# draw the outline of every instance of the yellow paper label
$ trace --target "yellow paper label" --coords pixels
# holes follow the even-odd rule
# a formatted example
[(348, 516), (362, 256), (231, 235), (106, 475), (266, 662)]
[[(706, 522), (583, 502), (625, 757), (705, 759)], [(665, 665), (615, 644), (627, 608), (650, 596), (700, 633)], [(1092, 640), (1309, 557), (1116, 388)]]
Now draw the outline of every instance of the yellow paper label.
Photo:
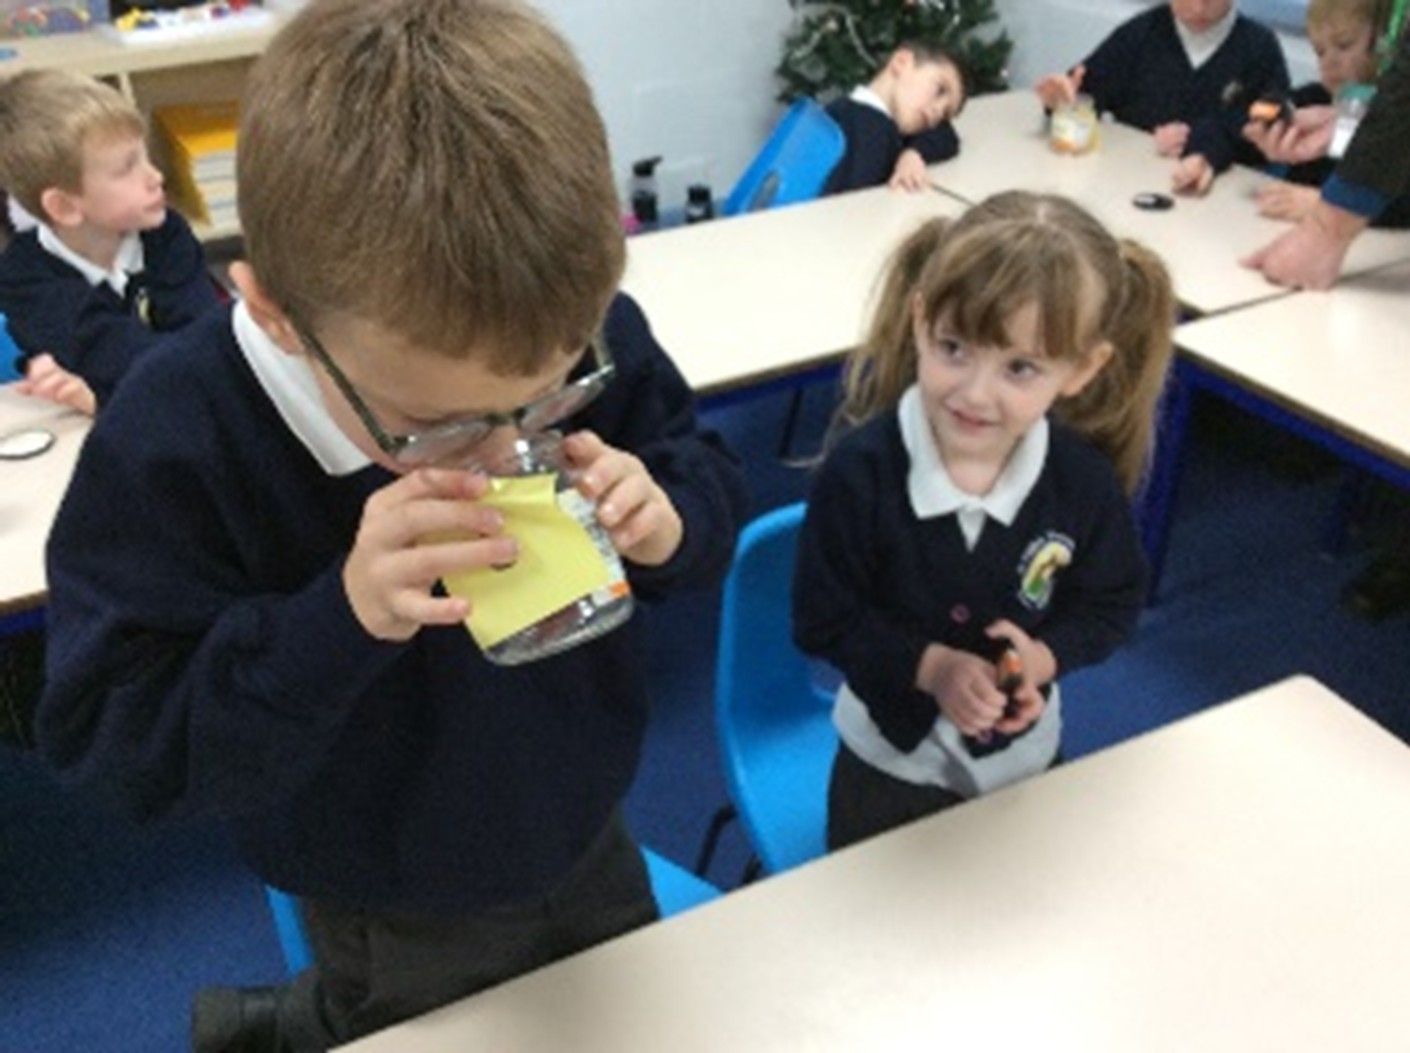
[(504, 569), (480, 568), (444, 578), (447, 593), (470, 600), (471, 612), (465, 623), (481, 648), (488, 649), (592, 591), (608, 585), (613, 573), (597, 550), (585, 526), (560, 506), (555, 491), (554, 474), (492, 479), (490, 492), (479, 502), (498, 509), (504, 517), (504, 534), (518, 541), (519, 556), (516, 564)]

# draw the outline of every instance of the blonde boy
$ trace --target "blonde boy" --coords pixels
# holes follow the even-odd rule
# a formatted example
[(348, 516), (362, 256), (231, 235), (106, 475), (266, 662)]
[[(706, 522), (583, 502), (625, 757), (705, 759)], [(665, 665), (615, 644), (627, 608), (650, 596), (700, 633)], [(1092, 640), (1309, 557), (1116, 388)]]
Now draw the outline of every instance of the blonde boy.
[(514, 563), (520, 548), (472, 465), (534, 423), (561, 428), (570, 465), (622, 557), (638, 600), (715, 582), (729, 563), (744, 497), (737, 465), (713, 437), (696, 430), (691, 395), (632, 301), (616, 292), (625, 254), (604, 129), (572, 52), (541, 18), (513, 0), (313, 0), (279, 34), (251, 73), (243, 106), (238, 175), (248, 261), (232, 267), (242, 303), (201, 320), (144, 363), (96, 422), (51, 538), (50, 681), (37, 718), (41, 749), (69, 776), (113, 790), (138, 817), (193, 810), (224, 817), (259, 878), (298, 896), (317, 965), (286, 991), (203, 991), (193, 1017), (195, 1049), (324, 1048), (386, 1026), (651, 920), (656, 912), (642, 860), (619, 806), (637, 766), (646, 713), (639, 620), (554, 657), (516, 668), (489, 663), (463, 627), (470, 605), (437, 587), (444, 576)]
[(75, 373), (104, 402), (135, 359), (168, 332), (186, 325), (218, 303), (201, 248), (182, 217), (166, 208), (162, 175), (148, 158), (143, 120), (131, 103), (113, 88), (90, 78), (57, 70), (28, 70), (0, 82), (0, 183), (38, 222), (38, 228), (18, 234), (0, 255), (0, 310), (7, 315), (13, 337), (29, 359), (29, 381), (44, 393), (55, 391), (57, 378)]
[(929, 186), (925, 167), (957, 155), (960, 142), (950, 122), (963, 107), (966, 96), (965, 78), (957, 60), (942, 48), (925, 42), (906, 42), (897, 47), (871, 81), (829, 104), (827, 110), (843, 130), (847, 149), (829, 177), (823, 192), (830, 194), (885, 184), (915, 192)]

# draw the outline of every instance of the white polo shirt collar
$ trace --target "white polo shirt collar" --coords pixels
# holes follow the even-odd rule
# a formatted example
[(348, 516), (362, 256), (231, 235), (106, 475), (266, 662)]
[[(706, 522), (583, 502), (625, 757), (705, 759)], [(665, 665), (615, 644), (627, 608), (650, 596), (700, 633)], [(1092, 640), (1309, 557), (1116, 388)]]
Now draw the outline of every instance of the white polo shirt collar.
[(324, 402), (310, 362), (306, 357), (289, 354), (276, 344), (252, 318), (245, 303), (239, 302), (232, 311), (234, 338), (261, 386), (292, 433), (298, 438), (327, 474), (334, 476), (350, 475), (369, 466), (372, 462), (335, 423)]
[(889, 108), (881, 97), (867, 85), (859, 85), (854, 88), (849, 97), (852, 101), (876, 109), (888, 117), (892, 116)]
[(955, 513), (970, 551), (979, 541), (986, 518), (992, 518), (1007, 526), (1011, 524), (1041, 474), (1046, 461), (1049, 442), (1049, 425), (1046, 418), (1041, 419), (1021, 438), (990, 491), (983, 495), (974, 495), (961, 490), (953, 481), (939, 455), (917, 385), (912, 385), (901, 398), (897, 412), (903, 444), (910, 460), (907, 484), (912, 511), (921, 520)]
[(1231, 33), (1238, 16), (1237, 4), (1234, 4), (1223, 18), (1205, 31), (1196, 34), (1175, 18), (1175, 27), (1192, 69), (1198, 69), (1219, 50)]
[(120, 244), (111, 270), (106, 270), (76, 252), (63, 242), (50, 226), (41, 222), (36, 224), (39, 245), (47, 252), (78, 270), (93, 288), (106, 281), (119, 297), (124, 296), (130, 275), (141, 272), (145, 266), (145, 256), (140, 236), (135, 232), (130, 232), (124, 236)]

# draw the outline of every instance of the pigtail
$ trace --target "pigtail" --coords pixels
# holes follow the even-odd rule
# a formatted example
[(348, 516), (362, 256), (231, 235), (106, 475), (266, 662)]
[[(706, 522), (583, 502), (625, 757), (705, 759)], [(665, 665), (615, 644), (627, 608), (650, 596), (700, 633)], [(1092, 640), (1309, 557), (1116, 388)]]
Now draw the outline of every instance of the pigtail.
[(913, 337), (912, 299), (928, 261), (935, 255), (951, 225), (944, 217), (927, 220), (893, 251), (879, 275), (873, 298), (874, 304), (863, 341), (849, 356), (843, 368), (843, 397), (823, 447), (828, 450), (840, 436), (877, 414), (895, 406), (906, 389), (914, 382), (917, 370), (917, 354)]
[(1102, 335), (1113, 347), (1111, 359), (1079, 395), (1058, 405), (1061, 417), (1109, 456), (1126, 491), (1134, 494), (1142, 480), (1153, 453), (1157, 410), (1172, 356), (1176, 304), (1170, 276), (1159, 256), (1137, 242), (1120, 241), (1122, 278)]

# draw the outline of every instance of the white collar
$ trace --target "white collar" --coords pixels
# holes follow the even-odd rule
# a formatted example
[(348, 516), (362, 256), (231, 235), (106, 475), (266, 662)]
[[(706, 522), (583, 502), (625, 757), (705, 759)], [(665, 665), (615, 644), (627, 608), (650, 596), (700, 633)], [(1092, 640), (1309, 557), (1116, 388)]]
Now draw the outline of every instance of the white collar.
[(288, 353), (278, 346), (250, 315), (245, 302), (239, 302), (232, 311), (234, 338), (260, 384), (290, 430), (303, 444), (327, 474), (335, 476), (350, 475), (370, 465), (372, 461), (335, 423), (328, 411), (308, 359)]
[(145, 265), (144, 249), (140, 238), (136, 232), (128, 232), (123, 238), (114, 259), (112, 270), (106, 270), (76, 252), (61, 240), (49, 225), (37, 221), (37, 235), (40, 246), (49, 253), (78, 270), (93, 288), (106, 281), (119, 296), (124, 296), (129, 276), (142, 271)]
[(897, 411), (903, 443), (910, 459), (907, 485), (912, 511), (920, 519), (961, 512), (973, 525), (973, 530), (966, 528), (966, 538), (973, 547), (985, 516), (1010, 526), (1041, 474), (1046, 460), (1049, 442), (1049, 426), (1046, 418), (1040, 419), (1019, 441), (989, 492), (981, 496), (967, 493), (955, 485), (940, 456), (922, 402), (918, 385), (912, 385), (901, 398)]
[(1224, 43), (1231, 33), (1238, 16), (1237, 4), (1233, 4), (1223, 18), (1208, 29), (1199, 33), (1193, 32), (1172, 15), (1177, 33), (1192, 68), (1197, 69), (1205, 63)]
[(891, 111), (882, 98), (869, 85), (859, 85), (854, 88), (849, 97), (853, 101), (874, 108), (890, 118), (892, 117)]

